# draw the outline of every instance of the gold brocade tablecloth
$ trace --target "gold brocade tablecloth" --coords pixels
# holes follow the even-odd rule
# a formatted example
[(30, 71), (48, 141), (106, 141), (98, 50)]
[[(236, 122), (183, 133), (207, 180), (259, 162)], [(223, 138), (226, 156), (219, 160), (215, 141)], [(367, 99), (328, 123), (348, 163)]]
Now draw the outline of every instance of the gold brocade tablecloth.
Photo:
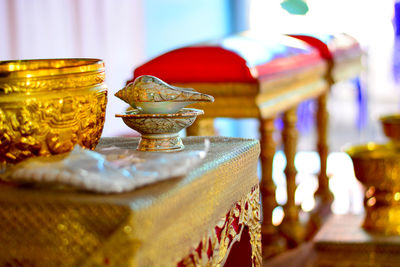
[[(214, 227), (219, 220), (224, 217), (238, 201), (242, 199), (258, 185), (257, 170), (257, 160), (260, 152), (258, 140), (232, 138), (210, 137), (211, 148), (204, 161), (186, 176), (145, 187), (129, 193), (110, 195), (104, 195), (85, 192), (59, 191), (44, 189), (20, 188), (4, 185), (0, 186), (0, 266), (143, 266), (173, 266), (192, 252), (210, 228)], [(98, 146), (112, 144), (116, 146), (135, 149), (138, 138), (103, 138)], [(190, 137), (184, 139), (186, 150), (199, 150), (203, 148), (204, 137)]]

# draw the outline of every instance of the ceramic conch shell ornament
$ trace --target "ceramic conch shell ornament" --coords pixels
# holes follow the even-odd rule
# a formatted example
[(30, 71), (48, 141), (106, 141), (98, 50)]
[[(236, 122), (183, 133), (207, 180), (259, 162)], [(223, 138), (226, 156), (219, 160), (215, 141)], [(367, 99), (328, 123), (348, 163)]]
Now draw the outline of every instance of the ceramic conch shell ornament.
[(153, 76), (147, 75), (137, 77), (134, 82), (130, 83), (114, 95), (126, 102), (131, 106), (138, 109), (143, 113), (152, 114), (168, 114), (175, 113), (190, 104), (198, 102), (212, 102), (215, 100), (212, 96), (198, 92), (191, 88), (183, 88), (172, 86)]

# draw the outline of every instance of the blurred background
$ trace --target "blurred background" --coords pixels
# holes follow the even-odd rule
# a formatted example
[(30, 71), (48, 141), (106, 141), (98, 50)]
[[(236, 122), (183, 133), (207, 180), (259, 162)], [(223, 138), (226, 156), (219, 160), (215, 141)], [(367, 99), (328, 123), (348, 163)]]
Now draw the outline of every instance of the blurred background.
[(109, 90), (109, 100), (103, 136), (114, 136), (131, 132), (121, 121), (114, 118), (114, 114), (124, 110), (127, 106), (120, 100), (115, 98), (113, 94), (124, 86), (126, 81), (131, 78), (134, 68), (154, 57), (173, 48), (230, 34), (241, 30), (244, 25), (239, 25), (239, 21), (247, 22), (247, 10), (249, 3), (245, 1), (211, 0), (192, 1), (176, 0), (166, 1), (158, 0), (27, 0), (0, 0), (0, 60), (20, 59), (78, 57), (95, 58), (104, 59), (106, 66), (106, 80)]
[[(358, 212), (362, 209), (362, 196), (355, 180), (350, 159), (339, 150), (347, 143), (385, 140), (377, 120), (381, 115), (397, 111), (399, 106), (399, 68), (396, 21), (394, 17), (396, 2), (391, 0), (297, 0), (308, 6), (306, 12), (297, 10), (302, 15), (297, 15), (285, 5), (295, 0), (199, 0), (195, 1), (177, 0), (0, 0), (0, 60), (75, 57), (100, 58), (106, 62), (106, 80), (109, 90), (109, 99), (103, 136), (115, 136), (129, 134), (130, 130), (121, 121), (114, 118), (114, 114), (126, 109), (126, 105), (112, 95), (131, 78), (134, 69), (152, 58), (172, 49), (250, 29), (266, 33), (291, 33), (314, 32), (330, 33), (345, 32), (356, 38), (366, 53), (364, 74), (361, 81), (366, 93), (367, 107), (361, 115), (358, 106), (355, 86), (351, 82), (339, 84), (331, 91), (329, 103), (330, 119), (330, 144), (332, 152), (328, 160), (328, 171), (332, 175), (331, 188), (334, 193), (342, 196), (335, 201), (334, 209), (337, 213)], [(303, 129), (299, 144), (300, 152), (296, 158), (299, 174), (297, 178), (300, 185), (296, 193), (296, 202), (301, 203), (306, 211), (313, 207), (312, 194), (316, 186), (315, 174), (318, 170), (318, 158), (314, 146), (315, 142), (314, 125)], [(217, 119), (216, 127), (221, 135), (257, 138), (257, 120), (239, 120)], [(285, 202), (285, 183), (282, 172), (285, 163), (283, 155), (278, 151), (274, 169), (278, 192), (277, 197), (280, 204)], [(307, 108), (314, 109), (311, 103)]]

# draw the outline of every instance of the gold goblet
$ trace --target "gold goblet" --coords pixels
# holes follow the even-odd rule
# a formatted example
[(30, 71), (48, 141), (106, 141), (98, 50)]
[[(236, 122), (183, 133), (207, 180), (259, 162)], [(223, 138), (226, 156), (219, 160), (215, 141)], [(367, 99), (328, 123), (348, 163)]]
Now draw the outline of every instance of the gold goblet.
[(88, 149), (94, 149), (99, 140), (104, 123), (107, 98), (107, 89), (105, 83), (105, 72), (104, 63), (97, 59), (45, 59), (41, 60), (30, 60), (4, 61), (0, 62), (0, 164), (16, 163), (33, 156), (41, 156), (64, 153), (70, 151), (76, 143)]
[(352, 159), (354, 167), (355, 174), (357, 178), (366, 188), (364, 204), (366, 212), (365, 218), (363, 224), (363, 228), (370, 231), (379, 233), (400, 235), (400, 152), (396, 147), (389, 144), (383, 145), (373, 143), (369, 143), (361, 146), (355, 146), (350, 148), (346, 151)]

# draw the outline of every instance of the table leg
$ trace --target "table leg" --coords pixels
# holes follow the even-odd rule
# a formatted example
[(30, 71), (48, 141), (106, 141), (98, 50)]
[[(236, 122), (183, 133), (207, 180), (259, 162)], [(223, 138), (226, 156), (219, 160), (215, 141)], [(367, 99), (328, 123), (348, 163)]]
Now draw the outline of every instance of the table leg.
[(274, 183), (272, 174), (273, 166), (273, 160), (275, 152), (276, 144), (273, 137), (274, 129), (274, 124), (275, 118), (269, 118), (267, 119), (260, 119), (260, 130), (261, 136), (260, 140), (261, 150), (261, 155), (262, 177), (260, 184), (261, 198), (263, 217), (261, 232), (262, 233), (263, 253), (263, 258), (269, 258), (283, 251), (285, 246), (284, 240), (276, 228), (272, 223), (272, 216), (273, 210), (278, 206), (275, 197), (276, 187)]
[(328, 123), (329, 115), (327, 109), (327, 103), (328, 91), (318, 98), (317, 104), (317, 108), (316, 121), (318, 133), (317, 149), (319, 154), (320, 160), (320, 172), (318, 176), (318, 188), (316, 192), (315, 191), (315, 196), (320, 199), (323, 203), (329, 203), (333, 200), (333, 196), (329, 188), (329, 180), (327, 174), (327, 165), (328, 149), (329, 149), (327, 140), (328, 132)]
[(303, 241), (305, 236), (305, 228), (300, 224), (299, 217), (299, 213), (300, 209), (295, 204), (296, 181), (295, 180), (297, 172), (294, 162), (295, 158), (298, 135), (296, 127), (297, 117), (297, 109), (294, 107), (284, 113), (283, 120), (284, 124), (284, 128), (282, 132), (282, 139), (287, 163), (284, 171), (286, 176), (287, 190), (287, 202), (284, 206), (284, 211), (285, 215), (280, 227), (280, 231), (287, 239), (289, 247), (295, 247)]
[(333, 200), (333, 195), (329, 189), (329, 179), (327, 175), (327, 165), (328, 149), (329, 149), (327, 140), (328, 132), (328, 123), (329, 115), (327, 109), (327, 103), (328, 91), (318, 98), (317, 103), (317, 112), (316, 117), (317, 131), (317, 149), (320, 159), (320, 172), (318, 176), (318, 187), (314, 195), (316, 202), (315, 207), (309, 218), (308, 227), (307, 239), (312, 239), (321, 227), (324, 222), (329, 216), (331, 214), (331, 210), (330, 206)]
[(200, 118), (202, 119), (197, 118), (193, 124), (187, 128), (187, 136), (214, 136), (216, 135), (214, 127), (214, 118)]

